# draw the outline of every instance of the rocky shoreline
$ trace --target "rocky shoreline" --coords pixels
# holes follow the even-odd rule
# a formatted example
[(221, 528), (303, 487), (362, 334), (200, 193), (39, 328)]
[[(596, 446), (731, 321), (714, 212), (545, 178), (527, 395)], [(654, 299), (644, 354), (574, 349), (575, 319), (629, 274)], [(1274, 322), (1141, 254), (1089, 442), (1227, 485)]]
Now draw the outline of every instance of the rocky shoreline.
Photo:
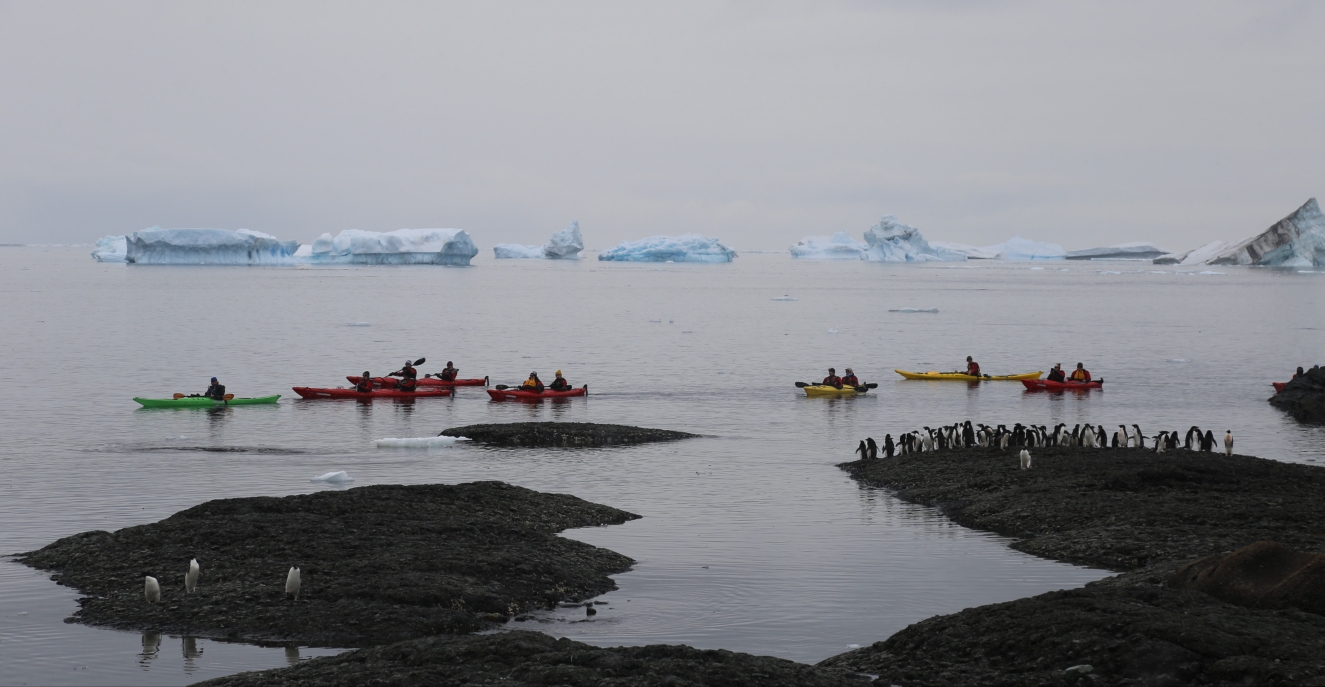
[(1014, 548), (1047, 558), (1127, 572), (1075, 589), (971, 609), (918, 622), (882, 642), (830, 658), (818, 665), (881, 675), (880, 681), (915, 687), (958, 685), (1325, 685), (1325, 617), (1292, 608), (1248, 608), (1174, 583), (1178, 569), (1194, 559), (1233, 552), (1269, 539), (1300, 551), (1319, 552), (1325, 542), (1325, 512), (1321, 508), (1325, 469), (1236, 455), (1132, 449), (1032, 448), (1033, 468), (1021, 471), (1015, 452), (978, 449), (932, 452), (895, 459), (850, 462), (840, 466), (863, 484), (887, 488), (904, 500), (934, 506), (964, 526), (1015, 537)]
[(449, 428), (440, 432), (441, 436), (466, 437), (478, 443), (502, 446), (545, 447), (596, 447), (682, 440), (699, 436), (684, 432), (611, 424), (567, 422), (521, 422), (519, 423), (480, 424)]
[(1289, 381), (1281, 391), (1268, 399), (1271, 404), (1286, 412), (1296, 420), (1305, 423), (1325, 424), (1325, 369), (1316, 366), (1304, 371), (1303, 375)]
[[(630, 569), (632, 558), (556, 535), (564, 529), (624, 523), (640, 516), (566, 495), (547, 494), (498, 482), (479, 482), (457, 485), (382, 485), (293, 496), (225, 499), (204, 503), (158, 522), (110, 532), (81, 533), (18, 556), (19, 562), (54, 573), (51, 579), (84, 593), (72, 621), (91, 625), (263, 643), (297, 642), (317, 646), (366, 646), (443, 633), (467, 633), (492, 627), (518, 613), (594, 596), (616, 588), (609, 576)], [(285, 577), (291, 565), (300, 567), (302, 585), (297, 601), (285, 595)], [(196, 593), (185, 593), (183, 575), (194, 557), (203, 569)], [(161, 602), (146, 603), (143, 589), (144, 572), (160, 580)]]

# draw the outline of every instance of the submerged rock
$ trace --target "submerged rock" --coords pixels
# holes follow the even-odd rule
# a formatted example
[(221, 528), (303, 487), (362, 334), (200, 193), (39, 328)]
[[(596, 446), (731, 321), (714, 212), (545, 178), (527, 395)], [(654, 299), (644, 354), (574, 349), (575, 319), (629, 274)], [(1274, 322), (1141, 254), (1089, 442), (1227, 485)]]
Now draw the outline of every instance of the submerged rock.
[(681, 645), (660, 645), (602, 648), (526, 630), (461, 637), (441, 636), (424, 638), (306, 661), (290, 668), (244, 673), (199, 683), (211, 687), (254, 687), (312, 685), (332, 687), (387, 684), (405, 687), (432, 685), (472, 685), (596, 687), (712, 686), (717, 687), (862, 687), (872, 684), (868, 677), (767, 656), (759, 656), (723, 650), (701, 650)]
[[(98, 531), (66, 537), (18, 559), (29, 566), (55, 572), (59, 582), (85, 593), (73, 621), (109, 627), (253, 641), (290, 641), (323, 646), (363, 646), (440, 633), (464, 633), (483, 629), (525, 610), (551, 607), (566, 599), (578, 600), (616, 588), (609, 575), (627, 571), (634, 561), (614, 552), (555, 535), (564, 529), (626, 522), (640, 516), (565, 495), (547, 494), (498, 482), (479, 482), (457, 485), (382, 485), (277, 498), (267, 497), (224, 499), (201, 504), (158, 522), (110, 532)], [(162, 603), (148, 604), (143, 600), (143, 572), (160, 579)], [(183, 579), (191, 558), (196, 558), (203, 569), (196, 593), (185, 594)], [(299, 566), (302, 582), (297, 602), (285, 597), (284, 584), (289, 567)]]
[(1268, 399), (1271, 404), (1285, 411), (1300, 422), (1311, 423), (1325, 423), (1325, 369), (1315, 366), (1308, 370), (1301, 376), (1291, 380), (1286, 384), (1283, 390)]
[(1325, 219), (1315, 198), (1311, 198), (1301, 207), (1260, 234), (1233, 244), (1212, 243), (1192, 251), (1167, 255), (1154, 259), (1155, 264), (1261, 265), (1295, 267), (1325, 267)]
[(466, 437), (476, 442), (507, 446), (548, 447), (594, 447), (680, 440), (697, 436), (691, 433), (611, 424), (558, 422), (524, 422), (520, 423), (482, 424), (445, 429), (439, 436)]

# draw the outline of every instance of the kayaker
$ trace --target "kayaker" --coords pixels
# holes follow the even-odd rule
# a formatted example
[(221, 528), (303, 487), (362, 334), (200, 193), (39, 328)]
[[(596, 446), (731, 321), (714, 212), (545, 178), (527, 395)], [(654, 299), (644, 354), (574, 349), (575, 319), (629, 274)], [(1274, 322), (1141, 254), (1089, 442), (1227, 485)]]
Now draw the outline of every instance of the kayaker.
[(521, 386), (521, 390), (526, 391), (531, 391), (541, 393), (546, 388), (538, 377), (536, 372), (531, 372), (529, 377)]
[(1299, 366), (1296, 370), (1295, 374), (1293, 375), (1292, 379), (1295, 379), (1304, 375), (1305, 373), (1303, 367)]
[(371, 393), (373, 390), (373, 382), (369, 371), (364, 371), (360, 379), (360, 382), (355, 386), (355, 390), (362, 393)]
[(837, 376), (835, 372), (835, 368), (829, 368), (828, 372), (828, 376), (825, 377), (821, 383), (821, 385), (832, 386), (838, 389), (843, 389), (843, 382), (842, 378)]
[(389, 373), (389, 376), (394, 376), (401, 377), (401, 380), (397, 382), (396, 388), (403, 391), (414, 391), (417, 385), (417, 372), (410, 360), (406, 360), (401, 370), (395, 372)]
[(458, 369), (454, 367), (452, 361), (447, 361), (446, 366), (442, 372), (435, 376), (443, 381), (454, 381), (457, 377), (458, 373)]
[(1075, 369), (1071, 375), (1070, 380), (1074, 382), (1088, 383), (1092, 380), (1090, 373), (1084, 369), (1083, 363), (1078, 362)]
[(223, 400), (226, 393), (225, 386), (218, 383), (218, 379), (215, 377), (210, 378), (210, 385), (203, 396), (215, 400)]
[(1061, 363), (1056, 363), (1047, 375), (1047, 381), (1062, 382), (1065, 380), (1065, 374), (1061, 367)]
[(859, 380), (850, 367), (845, 369), (846, 374), (841, 378), (842, 385), (855, 387), (861, 385)]
[(549, 388), (554, 391), (564, 391), (569, 390), (572, 388), (568, 381), (563, 376), (561, 370), (556, 370), (555, 377)]
[(981, 376), (980, 365), (972, 359), (971, 355), (966, 357), (967, 366), (965, 374), (977, 377)]

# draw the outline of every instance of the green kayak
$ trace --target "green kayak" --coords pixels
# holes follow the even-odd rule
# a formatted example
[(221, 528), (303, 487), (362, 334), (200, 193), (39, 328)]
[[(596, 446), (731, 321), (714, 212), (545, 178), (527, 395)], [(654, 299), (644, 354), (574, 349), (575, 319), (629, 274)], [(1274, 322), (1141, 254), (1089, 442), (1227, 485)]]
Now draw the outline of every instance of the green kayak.
[(219, 407), (239, 405), (276, 404), (280, 396), (276, 395), (254, 398), (234, 398), (228, 401), (218, 401), (205, 397), (163, 398), (157, 399), (136, 397), (132, 399), (147, 408), (196, 408)]

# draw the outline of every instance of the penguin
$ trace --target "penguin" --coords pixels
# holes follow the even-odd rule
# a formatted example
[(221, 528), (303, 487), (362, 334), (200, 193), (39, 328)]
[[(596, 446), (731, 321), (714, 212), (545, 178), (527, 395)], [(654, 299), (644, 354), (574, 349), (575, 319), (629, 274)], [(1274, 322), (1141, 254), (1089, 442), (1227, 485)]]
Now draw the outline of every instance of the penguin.
[(1198, 427), (1193, 425), (1187, 432), (1185, 437), (1184, 448), (1187, 450), (1193, 450), (1193, 435), (1197, 436), (1195, 440), (1199, 442), (1201, 435)]
[(148, 603), (154, 604), (159, 602), (161, 598), (161, 591), (159, 583), (157, 579), (144, 571), (143, 575), (144, 581), (144, 592), (145, 598)]
[(1022, 449), (1019, 454), (1020, 464), (1020, 469), (1030, 469), (1032, 465), (1031, 455), (1029, 451), (1025, 449)]
[(1157, 453), (1161, 453), (1165, 451), (1167, 440), (1167, 432), (1162, 431), (1154, 437), (1155, 451)]
[(884, 450), (886, 458), (891, 458), (894, 456), (895, 446), (892, 438), (890, 434), (886, 434), (884, 442)]
[(1136, 448), (1144, 449), (1145, 447), (1144, 440), (1145, 442), (1145, 436), (1141, 431), (1138, 425), (1134, 424), (1132, 426), (1135, 431), (1135, 436)]
[(873, 437), (867, 437), (866, 444), (868, 452), (868, 459), (877, 459), (879, 454), (879, 448)]
[(1206, 430), (1204, 439), (1202, 443), (1202, 450), (1206, 452), (1212, 452), (1215, 445), (1215, 440), (1211, 430)]
[(1123, 438), (1122, 440), (1123, 433), (1122, 429), (1115, 431), (1112, 438), (1112, 448), (1120, 448), (1120, 444), (1123, 443)]
[(190, 560), (189, 566), (185, 578), (186, 593), (192, 593), (196, 591), (197, 584), (200, 573), (200, 567), (195, 558)]
[(300, 591), (301, 583), (299, 567), (293, 566), (288, 571), (285, 587), (285, 593), (292, 596), (296, 603)]
[(597, 612), (592, 603), (586, 603), (585, 606), (586, 612), (586, 616), (593, 616), (597, 614)]
[(1231, 456), (1233, 451), (1234, 441), (1232, 433), (1231, 435), (1231, 430), (1227, 430), (1224, 439), (1225, 452), (1227, 456)]
[(866, 443), (864, 440), (861, 440), (858, 446), (854, 452), (859, 453), (862, 460), (868, 458), (868, 451)]

